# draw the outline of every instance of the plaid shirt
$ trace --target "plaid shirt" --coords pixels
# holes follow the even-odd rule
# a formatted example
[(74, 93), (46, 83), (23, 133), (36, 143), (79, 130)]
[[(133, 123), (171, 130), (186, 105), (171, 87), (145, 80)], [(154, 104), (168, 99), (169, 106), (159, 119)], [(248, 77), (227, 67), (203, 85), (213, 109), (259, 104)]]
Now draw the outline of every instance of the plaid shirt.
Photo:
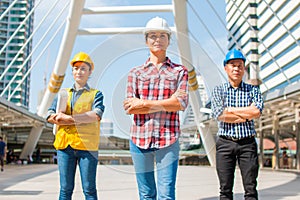
[[(241, 83), (237, 89), (234, 88), (228, 83), (215, 87), (212, 94), (212, 117), (216, 119), (221, 115), (225, 108), (230, 107), (245, 107), (250, 106), (253, 102), (257, 108), (262, 112), (263, 108), (263, 100), (260, 91), (258, 87), (241, 82)], [(235, 138), (239, 138), (239, 139), (253, 136), (256, 134), (253, 120), (248, 121), (241, 123), (227, 123), (222, 121), (218, 121), (219, 130), (218, 135), (226, 136), (230, 136)]]
[[(188, 75), (187, 70), (184, 66), (173, 63), (167, 58), (166, 63), (165, 61), (159, 70), (148, 60), (144, 65), (134, 68), (129, 72), (127, 86), (127, 98), (138, 98), (146, 100), (161, 100), (170, 98), (177, 90), (183, 90), (188, 94), (188, 87), (187, 83), (188, 79)], [(148, 114), (134, 114), (134, 121), (131, 128), (131, 138), (134, 144), (143, 149), (154, 148), (164, 148), (174, 143), (178, 139), (180, 132), (179, 112), (172, 112), (162, 111)], [(188, 95), (182, 96), (177, 96), (182, 108), (186, 108), (188, 103)]]

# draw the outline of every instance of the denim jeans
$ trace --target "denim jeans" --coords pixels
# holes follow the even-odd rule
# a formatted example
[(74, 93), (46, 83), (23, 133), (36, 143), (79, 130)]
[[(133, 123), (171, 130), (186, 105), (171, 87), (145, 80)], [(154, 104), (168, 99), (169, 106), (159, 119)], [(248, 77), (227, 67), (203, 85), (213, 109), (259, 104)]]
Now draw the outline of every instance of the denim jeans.
[(97, 200), (96, 177), (97, 168), (98, 160), (98, 151), (90, 151), (78, 150), (71, 148), (69, 145), (66, 149), (57, 151), (58, 161), (58, 165), (60, 177), (60, 193), (59, 200), (71, 200), (74, 187), (74, 182), (77, 165), (78, 164), (80, 172), (82, 186), (85, 197), (86, 200)]
[[(130, 150), (132, 157), (135, 169), (139, 193), (140, 200), (175, 200), (175, 189), (177, 170), (178, 166), (179, 152), (180, 147), (178, 141), (171, 145), (167, 147), (160, 149), (143, 149), (139, 148), (130, 140)], [(157, 185), (156, 187), (155, 174), (154, 169), (156, 172)]]

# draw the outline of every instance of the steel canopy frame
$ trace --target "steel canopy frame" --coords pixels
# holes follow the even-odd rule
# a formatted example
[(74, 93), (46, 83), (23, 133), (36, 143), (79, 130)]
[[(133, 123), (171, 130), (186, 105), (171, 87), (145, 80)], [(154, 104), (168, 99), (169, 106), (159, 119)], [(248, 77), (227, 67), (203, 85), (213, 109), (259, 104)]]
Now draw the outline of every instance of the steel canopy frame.
[(208, 128), (201, 122), (201, 118), (203, 118), (203, 114), (200, 110), (202, 104), (198, 87), (195, 70), (191, 63), (192, 57), (189, 38), (188, 35), (188, 31), (186, 1), (178, 0), (173, 0), (174, 9), (173, 13), (174, 13), (175, 22), (176, 26), (176, 33), (178, 42), (178, 46), (180, 54), (182, 64), (187, 67), (189, 72), (190, 98), (190, 103), (192, 107), (194, 114), (195, 118), (195, 122), (200, 133), (203, 144), (209, 161), (211, 166), (215, 166), (215, 157), (216, 153), (215, 146), (215, 140), (213, 136), (210, 132)]
[[(192, 59), (190, 47), (190, 42), (188, 38), (188, 32), (186, 6), (186, 1), (178, 0), (173, 0), (173, 5), (141, 6), (104, 7), (100, 8), (84, 8), (85, 0), (72, 0), (62, 41), (59, 50), (58, 55), (51, 78), (37, 114), (40, 116), (45, 117), (47, 110), (61, 86), (64, 79), (65, 72), (68, 64), (77, 35), (88, 35), (111, 34), (125, 34), (142, 33), (144, 27), (120, 28), (106, 28), (78, 29), (82, 15), (86, 14), (117, 13), (157, 12), (173, 12), (175, 21), (176, 29), (172, 28), (172, 30), (176, 33), (181, 60), (183, 65), (187, 67), (189, 72), (190, 100), (195, 117), (195, 121), (198, 129), (211, 166), (215, 166), (215, 141), (212, 134), (209, 131), (209, 127), (205, 127), (200, 121), (203, 114), (199, 111), (202, 105), (198, 88), (195, 69), (191, 63)], [(32, 154), (43, 130), (43, 126), (37, 126), (32, 128), (26, 143), (21, 154), (20, 158), (27, 158), (27, 156)]]
[[(43, 98), (41, 104), (37, 113), (40, 116), (45, 117), (47, 110), (51, 104), (56, 94), (59, 90), (64, 78), (64, 76), (68, 63), (74, 44), (77, 34), (77, 30), (79, 26), (82, 13), (84, 6), (85, 0), (72, 0), (70, 6), (69, 13), (61, 45), (60, 46), (57, 59), (51, 77), (50, 81)], [(42, 131), (44, 127), (42, 126), (33, 127), (25, 144), (20, 157), (22, 159), (26, 159), (28, 155), (32, 155), (32, 154), (41, 135)]]

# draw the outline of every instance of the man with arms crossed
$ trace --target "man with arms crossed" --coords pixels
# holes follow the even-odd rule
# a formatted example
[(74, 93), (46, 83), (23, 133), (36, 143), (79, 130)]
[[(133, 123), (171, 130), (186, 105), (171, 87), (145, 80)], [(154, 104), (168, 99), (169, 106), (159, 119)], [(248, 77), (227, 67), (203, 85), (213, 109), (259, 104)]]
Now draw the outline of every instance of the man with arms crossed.
[(237, 161), (241, 172), (241, 174), (245, 193), (244, 196), (245, 200), (251, 200), (258, 199), (257, 187), (258, 163), (257, 144), (255, 138), (256, 133), (253, 119), (259, 118), (263, 109), (263, 100), (258, 86), (247, 84), (242, 80), (245, 69), (245, 58), (239, 50), (233, 49), (227, 53), (224, 63), (224, 67), (229, 79), (228, 82), (214, 88), (212, 95), (212, 117), (218, 121), (218, 138), (216, 144), (216, 166), (219, 179), (220, 189), (220, 200), (233, 200), (233, 195), (234, 175)]

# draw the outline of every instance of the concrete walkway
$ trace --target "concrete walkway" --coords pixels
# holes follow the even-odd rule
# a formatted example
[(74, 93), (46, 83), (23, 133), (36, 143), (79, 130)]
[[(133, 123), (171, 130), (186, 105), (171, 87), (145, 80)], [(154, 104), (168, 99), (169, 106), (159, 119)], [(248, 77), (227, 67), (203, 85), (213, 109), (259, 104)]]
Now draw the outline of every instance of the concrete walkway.
[[(53, 200), (58, 199), (59, 187), (59, 181), (57, 165), (50, 165), (43, 164), (39, 165), (22, 165), (24, 166), (11, 165), (5, 166), (5, 171), (0, 173), (0, 200), (15, 200), (19, 199), (26, 200)], [(177, 200), (213, 200), (218, 199), (218, 180), (216, 174), (215, 168), (203, 166), (180, 166), (178, 171), (177, 190)], [(137, 194), (137, 188), (134, 173), (133, 166), (129, 165), (99, 165), (97, 174), (98, 196), (100, 200), (134, 200), (138, 199)], [(261, 170), (259, 176), (258, 185), (260, 199), (267, 200), (300, 200), (300, 175), (296, 173), (286, 172), (276, 172), (269, 170)], [(239, 171), (237, 171), (234, 190), (235, 194), (235, 199), (239, 200), (243, 198), (243, 190)], [(80, 177), (77, 172), (75, 191), (74, 189), (73, 200), (84, 200), (80, 184)]]

